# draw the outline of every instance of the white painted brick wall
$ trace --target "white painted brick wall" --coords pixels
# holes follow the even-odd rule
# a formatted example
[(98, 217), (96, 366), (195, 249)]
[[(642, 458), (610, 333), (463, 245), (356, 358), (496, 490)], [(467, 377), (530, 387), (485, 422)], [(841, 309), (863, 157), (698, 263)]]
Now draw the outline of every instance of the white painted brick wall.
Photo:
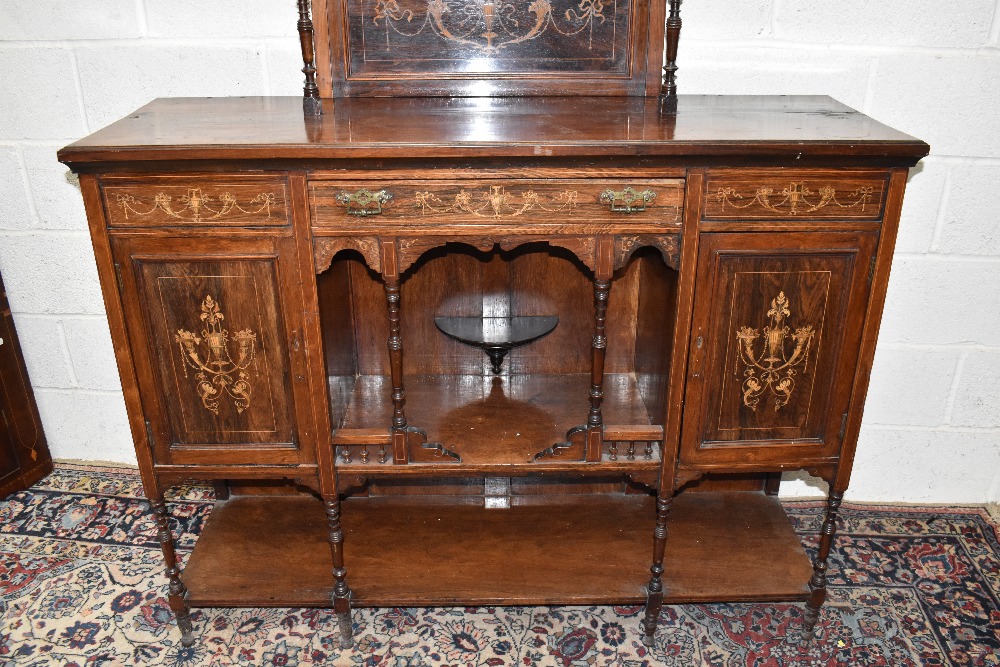
[[(931, 144), (933, 154), (912, 172), (850, 498), (945, 503), (1000, 501), (1000, 0), (746, 0), (685, 0), (679, 82), (681, 93), (776, 94), (829, 94)], [(85, 2), (0, 2), (0, 259), (49, 440), (56, 457), (134, 461), (78, 187), (65, 168), (55, 162), (55, 148), (95, 130), (156, 96), (298, 94), (301, 90), (293, 0), (108, 0)], [(814, 486), (792, 481), (783, 486), (785, 493), (816, 493)]]

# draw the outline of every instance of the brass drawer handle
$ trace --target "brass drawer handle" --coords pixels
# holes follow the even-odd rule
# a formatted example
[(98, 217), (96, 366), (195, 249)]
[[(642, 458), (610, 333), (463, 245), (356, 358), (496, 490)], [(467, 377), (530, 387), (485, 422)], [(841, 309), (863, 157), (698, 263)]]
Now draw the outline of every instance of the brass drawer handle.
[(647, 204), (651, 203), (656, 197), (656, 193), (648, 189), (638, 192), (631, 187), (627, 187), (620, 191), (616, 191), (609, 189), (602, 192), (600, 196), (600, 201), (609, 204), (611, 211), (616, 212), (631, 213), (645, 211)]
[(382, 206), (392, 200), (392, 194), (383, 189), (375, 192), (364, 189), (360, 189), (353, 193), (341, 193), (336, 196), (336, 200), (340, 203), (347, 206), (347, 214), (358, 216), (370, 216), (382, 214)]

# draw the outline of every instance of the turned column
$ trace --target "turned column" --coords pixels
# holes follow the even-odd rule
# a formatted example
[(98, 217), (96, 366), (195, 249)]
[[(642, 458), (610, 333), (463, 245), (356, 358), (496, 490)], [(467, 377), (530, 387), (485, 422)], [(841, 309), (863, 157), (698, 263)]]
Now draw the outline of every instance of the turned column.
[(821, 531), (821, 536), (812, 576), (809, 583), (810, 597), (806, 605), (802, 633), (803, 639), (810, 639), (813, 635), (818, 620), (820, 608), (825, 601), (827, 593), (827, 576), (828, 560), (835, 534), (839, 510), (843, 497), (843, 492), (831, 490), (828, 499), (826, 514)]
[(403, 347), (401, 333), (400, 302), (400, 280), (397, 261), (395, 240), (388, 240), (381, 243), (383, 271), (382, 275), (387, 307), (389, 334), (387, 341), (391, 373), (393, 411), (391, 425), (392, 446), (394, 463), (400, 464), (408, 462), (407, 431), (407, 420), (404, 412), (405, 396), (403, 376)]
[(643, 632), (643, 643), (647, 646), (652, 646), (659, 615), (663, 605), (664, 591), (662, 582), (663, 566), (666, 539), (668, 533), (667, 524), (670, 508), (673, 500), (672, 496), (658, 496), (656, 523), (654, 531), (654, 544), (653, 561), (650, 568), (651, 576), (647, 588), (647, 601), (644, 618), (642, 622)]
[(350, 602), (351, 592), (346, 580), (347, 573), (344, 562), (344, 552), (343, 548), (344, 536), (340, 520), (340, 504), (339, 497), (335, 495), (324, 497), (324, 503), (327, 515), (329, 531), (329, 539), (332, 555), (334, 581), (335, 581), (332, 597), (332, 602), (341, 635), (341, 648), (350, 648), (353, 644), (353, 633)]
[(606, 334), (606, 313), (611, 284), (610, 280), (594, 280), (595, 331), (592, 341), (592, 382), (590, 390), (590, 409), (588, 418), (587, 461), (600, 461), (603, 447), (603, 419), (602, 410), (604, 373), (607, 343)]
[(163, 495), (157, 492), (149, 501), (153, 512), (159, 540), (166, 567), (166, 574), (168, 581), (168, 603), (175, 616), (178, 627), (182, 634), (181, 641), (182, 645), (186, 647), (192, 646), (194, 642), (193, 628), (190, 616), (190, 612), (185, 599), (187, 591), (180, 577), (173, 538), (169, 525), (169, 520), (165, 502)]
[(603, 449), (603, 429), (604, 425), (602, 411), (604, 374), (607, 343), (606, 330), (606, 316), (613, 272), (613, 237), (602, 237), (596, 239), (594, 287), (594, 332), (592, 340), (592, 371), (590, 393), (590, 407), (587, 424), (586, 460), (592, 462), (601, 461)]
[(669, 0), (669, 13), (665, 26), (665, 37), (666, 37), (664, 74), (660, 93), (662, 97), (677, 97), (676, 73), (678, 69), (676, 62), (682, 23), (680, 15), (680, 8), (682, 0)]
[(298, 9), (299, 19), (297, 25), (300, 41), (301, 50), (304, 66), (301, 70), (305, 76), (303, 99), (303, 108), (306, 115), (317, 116), (322, 114), (322, 110), (318, 86), (316, 80), (316, 73), (314, 47), (314, 29), (311, 17), (311, 0), (298, 0)]

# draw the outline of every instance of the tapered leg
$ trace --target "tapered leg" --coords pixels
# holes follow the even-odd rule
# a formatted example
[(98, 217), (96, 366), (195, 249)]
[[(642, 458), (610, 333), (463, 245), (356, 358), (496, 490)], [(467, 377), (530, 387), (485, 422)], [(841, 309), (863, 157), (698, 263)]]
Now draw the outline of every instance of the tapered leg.
[(193, 628), (191, 623), (189, 609), (185, 601), (186, 589), (180, 578), (172, 534), (170, 530), (165, 502), (162, 495), (158, 495), (155, 499), (150, 500), (155, 519), (160, 543), (166, 567), (166, 575), (168, 579), (168, 603), (175, 616), (178, 627), (182, 634), (181, 641), (182, 645), (186, 647), (192, 646), (194, 642)]
[(841, 504), (843, 496), (842, 492), (831, 491), (829, 495), (826, 515), (822, 528), (821, 537), (817, 555), (814, 565), (814, 572), (809, 584), (811, 594), (805, 609), (802, 637), (807, 640), (812, 637), (818, 620), (820, 608), (826, 599), (826, 592), (828, 559), (836, 529), (839, 508)]
[(673, 498), (660, 496), (657, 500), (657, 509), (656, 526), (654, 532), (654, 543), (653, 562), (650, 568), (651, 576), (647, 589), (647, 603), (644, 617), (642, 624), (644, 632), (643, 643), (647, 646), (652, 646), (658, 619), (663, 603), (664, 591), (661, 577), (664, 571), (663, 563), (667, 533), (667, 521)]
[(350, 601), (351, 593), (346, 580), (347, 573), (344, 563), (343, 543), (344, 537), (340, 521), (340, 502), (338, 496), (324, 497), (324, 502), (327, 513), (335, 583), (332, 600), (334, 610), (336, 614), (341, 635), (341, 648), (348, 648), (353, 647), (353, 634)]

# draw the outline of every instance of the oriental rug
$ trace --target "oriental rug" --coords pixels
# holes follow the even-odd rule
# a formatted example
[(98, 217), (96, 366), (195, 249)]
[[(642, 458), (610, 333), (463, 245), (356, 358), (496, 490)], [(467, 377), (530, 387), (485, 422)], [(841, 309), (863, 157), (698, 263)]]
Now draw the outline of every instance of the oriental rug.
[[(646, 666), (779, 667), (906, 667), (924, 665), (991, 667), (1000, 666), (1000, 545), (997, 526), (982, 508), (903, 507), (845, 503), (830, 568), (830, 597), (821, 614), (819, 639), (806, 643), (800, 641), (801, 604), (735, 604), (689, 605), (663, 608), (656, 644), (650, 651), (639, 642), (641, 607), (574, 607), (383, 609), (354, 611), (356, 649), (340, 651), (332, 612), (312, 609), (194, 609), (195, 646), (183, 648), (166, 601), (166, 583), (155, 531), (135, 470), (64, 464), (34, 488), (0, 502), (0, 666), (46, 666), (187, 665), (292, 667), (320, 665), (408, 667), (548, 665), (562, 667)], [(212, 491), (206, 487), (175, 488), (168, 500), (182, 558), (189, 553), (212, 507)], [(824, 507), (821, 502), (788, 502), (787, 508), (807, 550), (815, 550)]]

